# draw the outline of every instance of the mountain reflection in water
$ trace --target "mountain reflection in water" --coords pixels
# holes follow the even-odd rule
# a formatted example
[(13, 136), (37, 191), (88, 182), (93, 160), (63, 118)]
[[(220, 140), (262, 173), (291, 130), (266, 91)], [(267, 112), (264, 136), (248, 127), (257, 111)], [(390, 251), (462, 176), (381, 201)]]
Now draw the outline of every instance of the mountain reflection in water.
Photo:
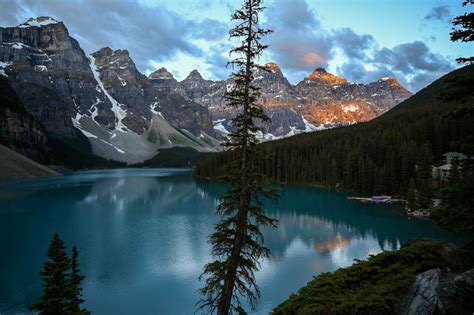
[[(86, 276), (84, 287), (84, 296), (87, 308), (96, 314), (192, 314), (199, 297), (197, 290), (203, 285), (197, 279), (203, 267), (209, 260), (210, 245), (206, 242), (216, 220), (215, 209), (226, 188), (225, 184), (194, 179), (188, 170), (137, 170), (122, 170), (79, 172), (68, 176), (13, 183), (0, 187), (1, 195), (9, 198), (0, 198), (0, 246), (2, 253), (0, 264), (0, 313), (5, 314), (26, 313), (28, 307), (41, 293), (41, 285), (38, 273), (41, 269), (52, 234), (58, 231), (70, 250), (73, 244), (79, 248), (81, 269)], [(404, 216), (400, 208), (390, 206), (358, 203), (346, 199), (347, 194), (328, 190), (291, 186), (280, 186), (279, 203), (266, 203), (266, 211), (280, 221), (277, 229), (263, 228), (265, 243), (272, 255), (262, 262), (256, 277), (263, 293), (257, 314), (266, 314), (290, 294), (304, 285), (314, 276), (320, 273), (351, 265), (354, 259), (364, 259), (383, 250), (395, 249), (412, 237), (429, 237), (457, 242), (461, 240), (439, 230), (427, 221), (411, 220)]]

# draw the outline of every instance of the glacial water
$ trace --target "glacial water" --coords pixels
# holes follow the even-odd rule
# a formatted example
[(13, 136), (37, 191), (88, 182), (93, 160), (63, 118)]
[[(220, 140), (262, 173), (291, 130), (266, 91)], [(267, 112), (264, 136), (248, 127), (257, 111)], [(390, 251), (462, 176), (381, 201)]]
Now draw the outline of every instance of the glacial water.
[[(226, 185), (194, 179), (189, 170), (125, 169), (117, 170), (79, 172), (66, 176), (0, 184), (0, 314), (28, 314), (28, 307), (41, 295), (41, 280), (39, 274), (53, 233), (59, 232), (69, 251), (74, 244), (78, 248), (81, 268), (86, 277), (83, 285), (85, 305), (93, 314), (192, 314), (199, 297), (197, 290), (202, 284), (197, 280), (204, 264), (210, 260), (207, 237), (212, 231), (216, 218), (213, 212)], [(280, 221), (277, 229), (264, 228), (265, 243), (271, 251), (271, 258), (262, 261), (257, 277), (262, 293), (259, 309), (253, 314), (266, 314), (286, 298), (320, 273), (351, 265), (354, 259), (366, 259), (369, 255), (398, 248), (408, 240), (415, 237), (427, 237), (461, 243), (461, 239), (440, 230), (427, 221), (407, 218), (399, 206), (365, 204), (346, 199), (347, 193), (307, 187), (281, 186), (279, 203), (267, 205), (268, 213)]]

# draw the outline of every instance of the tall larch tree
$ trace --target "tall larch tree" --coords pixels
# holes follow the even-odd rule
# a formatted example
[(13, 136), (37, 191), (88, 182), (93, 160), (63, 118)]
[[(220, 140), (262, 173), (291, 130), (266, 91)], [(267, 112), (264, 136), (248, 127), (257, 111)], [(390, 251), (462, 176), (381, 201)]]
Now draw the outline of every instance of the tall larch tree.
[(229, 63), (234, 70), (232, 75), (233, 85), (224, 96), (228, 106), (239, 113), (232, 121), (234, 131), (229, 134), (229, 140), (223, 145), (229, 150), (233, 150), (239, 158), (227, 169), (224, 179), (230, 183), (231, 187), (222, 198), (216, 212), (220, 217), (220, 221), (216, 224), (214, 233), (210, 235), (209, 241), (212, 246), (212, 255), (217, 259), (206, 265), (200, 279), (205, 281), (205, 286), (199, 290), (203, 297), (198, 306), (202, 310), (221, 315), (234, 314), (245, 314), (244, 306), (247, 305), (254, 310), (261, 294), (254, 276), (261, 259), (268, 256), (269, 252), (263, 244), (263, 236), (259, 228), (264, 225), (276, 226), (276, 222), (264, 213), (262, 198), (275, 199), (275, 193), (264, 188), (265, 178), (262, 173), (264, 168), (263, 157), (255, 148), (259, 141), (256, 135), (261, 131), (259, 124), (269, 120), (262, 108), (257, 102), (260, 93), (259, 89), (254, 83), (254, 74), (257, 69), (265, 69), (256, 63), (267, 47), (261, 43), (262, 37), (272, 32), (260, 27), (259, 15), (263, 11), (262, 0), (245, 0), (241, 9), (235, 11), (231, 18), (237, 25), (229, 31), (230, 40), (237, 40), (240, 44), (229, 52), (233, 59)]
[(43, 279), (43, 293), (38, 302), (32, 305), (29, 309), (36, 311), (40, 314), (47, 315), (68, 314), (69, 294), (69, 286), (67, 276), (68, 271), (72, 263), (66, 253), (64, 244), (58, 234), (54, 234), (52, 241), (49, 247), (47, 255), (49, 259), (44, 264), (43, 269), (40, 273)]

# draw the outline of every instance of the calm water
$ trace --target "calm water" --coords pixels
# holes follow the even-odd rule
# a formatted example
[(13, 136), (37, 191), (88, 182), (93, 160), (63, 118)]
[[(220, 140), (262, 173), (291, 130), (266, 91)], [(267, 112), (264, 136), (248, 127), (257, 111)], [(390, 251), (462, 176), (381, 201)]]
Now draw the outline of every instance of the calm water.
[[(209, 261), (209, 245), (205, 242), (215, 220), (214, 209), (224, 188), (222, 184), (196, 180), (186, 170), (129, 170), (82, 172), (58, 178), (42, 179), (0, 186), (0, 311), (1, 315), (27, 313), (27, 307), (40, 295), (41, 285), (38, 273), (41, 269), (53, 232), (59, 232), (69, 250), (75, 244), (79, 249), (82, 271), (87, 276), (84, 285), (85, 306), (95, 314), (192, 314), (198, 297), (197, 290), (201, 285), (197, 279), (204, 264)], [(365, 259), (368, 255), (398, 248), (411, 237), (429, 237), (457, 242), (461, 240), (436, 228), (428, 222), (404, 217), (399, 207), (358, 203), (346, 199), (347, 194), (320, 189), (282, 186), (279, 204), (268, 205), (268, 212), (280, 221), (278, 229), (264, 229), (265, 242), (271, 251), (271, 259), (262, 262), (262, 268), (257, 276), (263, 295), (257, 314), (265, 314), (317, 274), (351, 265), (354, 259)]]

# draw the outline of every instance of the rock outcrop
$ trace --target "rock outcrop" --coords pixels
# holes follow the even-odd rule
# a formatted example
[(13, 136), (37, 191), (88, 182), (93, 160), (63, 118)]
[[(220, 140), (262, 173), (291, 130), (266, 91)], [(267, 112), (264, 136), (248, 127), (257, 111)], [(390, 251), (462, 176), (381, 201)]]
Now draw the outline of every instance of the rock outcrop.
[(440, 283), (441, 271), (439, 268), (426, 271), (418, 275), (417, 276), (413, 285), (410, 291), (402, 304), (400, 314), (413, 315), (430, 315), (434, 313), (440, 301), (437, 289)]
[(42, 162), (46, 162), (49, 148), (46, 135), (46, 131), (43, 126), (34, 119), (26, 110), (10, 86), (7, 80), (4, 76), (0, 76), (0, 143), (33, 160)]
[(420, 315), (443, 314), (471, 314), (474, 307), (474, 301), (471, 300), (474, 295), (474, 269), (469, 270), (457, 274), (447, 270), (443, 270), (436, 268), (425, 271), (417, 275), (415, 281), (410, 290), (401, 302), (398, 309), (398, 314), (403, 315)]

